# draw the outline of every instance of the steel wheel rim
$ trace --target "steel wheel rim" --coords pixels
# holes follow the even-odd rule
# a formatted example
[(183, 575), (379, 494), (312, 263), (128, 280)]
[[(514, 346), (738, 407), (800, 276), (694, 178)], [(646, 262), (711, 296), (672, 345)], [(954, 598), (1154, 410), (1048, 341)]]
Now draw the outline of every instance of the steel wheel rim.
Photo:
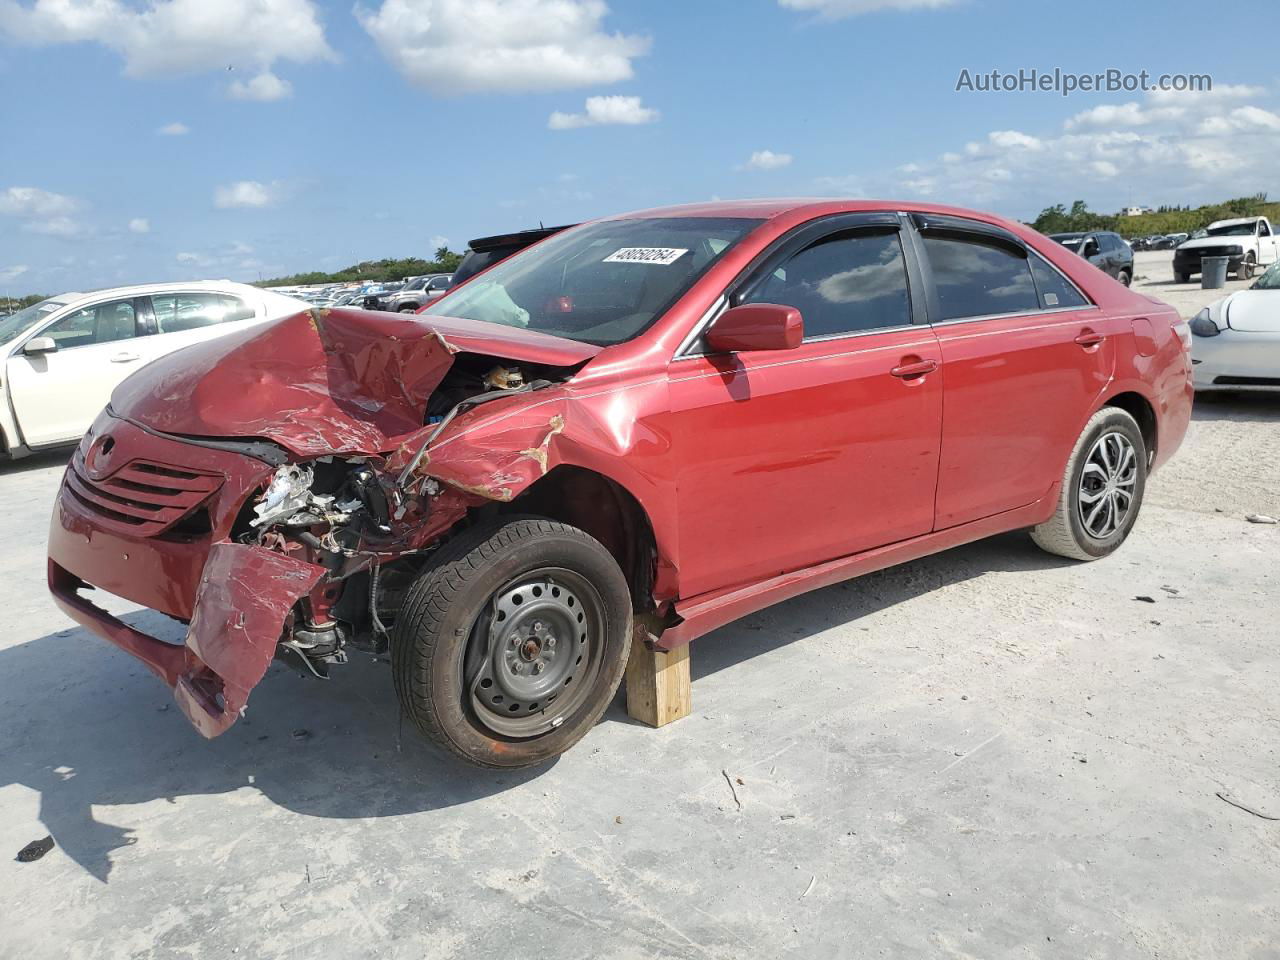
[(1138, 475), (1139, 461), (1137, 451), (1128, 437), (1122, 433), (1113, 431), (1101, 435), (1090, 449), (1085, 461), (1078, 488), (1077, 505), (1078, 518), (1085, 533), (1094, 540), (1107, 540), (1123, 527), (1133, 508)]
[(545, 568), (514, 578), (495, 592), (473, 626), (464, 665), (471, 708), (480, 723), (494, 733), (511, 738), (531, 738), (553, 731), (578, 709), (589, 694), (599, 670), (605, 642), (604, 602), (595, 587), (582, 576), (563, 568)]

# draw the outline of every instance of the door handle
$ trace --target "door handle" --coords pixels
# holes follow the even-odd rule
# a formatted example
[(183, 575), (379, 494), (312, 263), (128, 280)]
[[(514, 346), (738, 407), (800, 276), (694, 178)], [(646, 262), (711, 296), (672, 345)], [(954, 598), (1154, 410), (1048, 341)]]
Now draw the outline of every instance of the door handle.
[(1097, 346), (1105, 339), (1104, 335), (1088, 329), (1086, 329), (1074, 338), (1074, 342), (1079, 345), (1086, 348)]
[(120, 353), (110, 358), (110, 362), (117, 363), (126, 363), (135, 361), (140, 359), (140, 355), (135, 353)]
[(922, 359), (910, 360), (904, 357), (904, 362), (890, 370), (891, 375), (901, 379), (911, 379), (918, 378), (933, 372), (938, 368), (938, 362), (931, 359)]

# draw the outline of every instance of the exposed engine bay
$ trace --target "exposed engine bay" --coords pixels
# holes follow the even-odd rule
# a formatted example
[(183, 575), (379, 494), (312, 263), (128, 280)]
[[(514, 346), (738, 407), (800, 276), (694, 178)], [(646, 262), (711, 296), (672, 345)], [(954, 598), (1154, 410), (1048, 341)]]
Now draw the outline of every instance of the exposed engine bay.
[(317, 677), (327, 678), (330, 664), (346, 662), (348, 646), (376, 654), (385, 653), (401, 597), (421, 568), (423, 557), (439, 545), (441, 537), (472, 508), (482, 505), (477, 495), (453, 489), (417, 471), (433, 443), (457, 416), (483, 403), (552, 386), (565, 377), (565, 370), (461, 353), (428, 399), (423, 422), (428, 433), (402, 467), (391, 469), (392, 456), (326, 456), (279, 465), (266, 486), (249, 501), (237, 529), (236, 542), (265, 548), (323, 566), (328, 574), (296, 607), (278, 644), (294, 665)]

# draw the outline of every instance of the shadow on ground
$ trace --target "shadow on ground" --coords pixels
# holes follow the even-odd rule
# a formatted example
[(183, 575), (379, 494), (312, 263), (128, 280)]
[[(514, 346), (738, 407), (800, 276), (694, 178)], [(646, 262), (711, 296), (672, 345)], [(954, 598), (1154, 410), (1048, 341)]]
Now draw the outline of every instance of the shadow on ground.
[[(277, 663), (251, 698), (248, 715), (214, 742), (202, 740), (180, 714), (164, 687), (137, 663), (81, 629), (73, 628), (0, 652), (0, 675), (10, 679), (0, 700), (0, 721), (15, 748), (0, 752), (0, 785), (17, 782), (39, 793), (41, 820), (66, 854), (99, 880), (108, 881), (113, 851), (133, 842), (133, 831), (95, 818), (94, 806), (114, 807), (253, 789), (290, 811), (324, 819), (366, 818), (438, 810), (492, 795), (543, 775), (551, 765), (515, 772), (478, 770), (456, 762), (425, 743), (410, 725), (401, 726), (387, 664), (359, 654), (328, 683), (302, 678)], [(755, 657), (943, 586), (999, 570), (1038, 570), (1062, 563), (1038, 551), (1024, 535), (1014, 534), (980, 542), (791, 600), (699, 639), (692, 661), (695, 679), (733, 667)], [(171, 641), (180, 641), (182, 627), (145, 610), (125, 617), (138, 628)], [(610, 707), (606, 720), (629, 722), (620, 700)]]
[(1192, 416), (1195, 421), (1270, 422), (1280, 424), (1280, 392), (1271, 393), (1239, 391), (1235, 392), (1199, 392), (1195, 399)]
[(74, 450), (74, 445), (63, 448), (32, 454), (16, 460), (11, 460), (6, 457), (0, 457), (0, 476), (22, 474), (52, 467), (64, 467), (69, 461)]

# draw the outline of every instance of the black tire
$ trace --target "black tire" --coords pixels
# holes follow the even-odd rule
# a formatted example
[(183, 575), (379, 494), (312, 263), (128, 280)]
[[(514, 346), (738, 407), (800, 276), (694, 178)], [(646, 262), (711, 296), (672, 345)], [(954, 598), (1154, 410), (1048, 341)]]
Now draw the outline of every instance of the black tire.
[(1130, 273), (1125, 270), (1121, 270), (1116, 278), (1123, 286), (1128, 287), (1130, 286), (1132, 278)]
[[(589, 731), (610, 703), (622, 678), (629, 652), (632, 626), (631, 596), (626, 579), (612, 555), (597, 541), (576, 527), (538, 518), (510, 518), (469, 529), (445, 545), (409, 590), (394, 628), (391, 644), (393, 678), (402, 709), (424, 735), (449, 752), (473, 764), (493, 768), (517, 768), (540, 764), (566, 751)], [(487, 697), (498, 685), (482, 693), (480, 688), (502, 651), (486, 652), (497, 630), (497, 603), (523, 589), (528, 577), (542, 577), (545, 570), (584, 596), (577, 608), (593, 612), (587, 623), (597, 624), (589, 643), (585, 632), (579, 649), (576, 635), (561, 641), (560, 653), (579, 654), (580, 675), (568, 677), (558, 708), (548, 703), (509, 722), (537, 724), (545, 717), (550, 728), (526, 737), (496, 732), (492, 725), (500, 722), (498, 708), (489, 709)]]
[[(1078, 440), (1066, 465), (1058, 503), (1051, 518), (1032, 529), (1031, 536), (1035, 543), (1047, 552), (1072, 559), (1090, 561), (1107, 556), (1115, 551), (1129, 535), (1140, 511), (1145, 491), (1148, 463), (1148, 453), (1139, 425), (1129, 413), (1117, 407), (1104, 407), (1090, 418)], [(1105, 535), (1099, 536), (1088, 528), (1086, 511), (1091, 512), (1087, 503), (1082, 505), (1086, 485), (1097, 483), (1096, 470), (1091, 467), (1089, 479), (1085, 480), (1085, 472), (1098, 443), (1117, 434), (1127, 442), (1133, 453), (1133, 480), (1123, 487), (1130, 491), (1128, 505), (1114, 530), (1107, 531), (1105, 522), (1101, 524)], [(1121, 485), (1108, 480), (1104, 486), (1108, 492)], [(1112, 497), (1112, 504), (1119, 503), (1118, 494)]]
[(404, 313), (413, 313), (420, 309), (419, 305), (415, 304), (402, 304), (397, 308), (397, 312)]
[(1190, 282), (1191, 274), (1178, 271), (1174, 271), (1174, 278), (1177, 283), (1186, 283)]
[(1256, 265), (1256, 260), (1251, 252), (1237, 269), (1236, 274), (1238, 280), (1246, 280), (1250, 279), (1254, 276)]

